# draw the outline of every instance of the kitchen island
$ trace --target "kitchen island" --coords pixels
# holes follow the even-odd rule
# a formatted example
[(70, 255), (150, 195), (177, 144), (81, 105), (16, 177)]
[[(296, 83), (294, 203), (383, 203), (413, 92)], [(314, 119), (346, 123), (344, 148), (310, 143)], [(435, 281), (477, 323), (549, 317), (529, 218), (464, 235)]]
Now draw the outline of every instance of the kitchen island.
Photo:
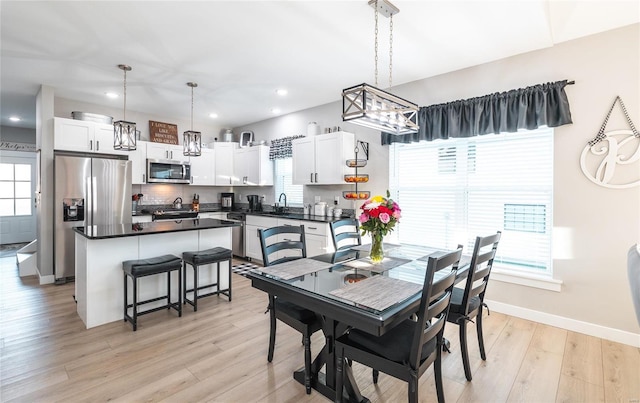
[[(215, 247), (231, 248), (231, 228), (240, 224), (231, 221), (214, 219), (185, 220), (83, 227), (75, 227), (75, 292), (78, 314), (88, 328), (124, 319), (124, 295), (122, 262), (128, 260), (141, 259), (168, 254), (173, 254), (181, 258), (183, 252), (209, 249)], [(166, 281), (164, 276), (151, 276), (141, 281), (138, 290), (141, 301), (162, 294), (166, 289)], [(202, 284), (217, 281), (214, 264), (200, 267), (200, 280)], [(226, 270), (231, 270), (227, 263), (221, 263), (221, 289), (228, 288)], [(177, 272), (172, 274), (172, 300), (178, 299), (178, 281)], [(187, 276), (187, 283), (192, 282), (194, 278)]]

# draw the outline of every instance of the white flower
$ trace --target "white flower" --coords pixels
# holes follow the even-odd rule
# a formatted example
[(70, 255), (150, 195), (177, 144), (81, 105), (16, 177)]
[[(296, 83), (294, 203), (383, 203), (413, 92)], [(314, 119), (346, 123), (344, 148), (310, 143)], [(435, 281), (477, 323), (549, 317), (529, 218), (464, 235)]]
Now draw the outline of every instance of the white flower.
[(377, 208), (383, 203), (377, 202), (373, 202), (373, 201), (363, 206), (363, 209), (366, 210), (372, 210)]

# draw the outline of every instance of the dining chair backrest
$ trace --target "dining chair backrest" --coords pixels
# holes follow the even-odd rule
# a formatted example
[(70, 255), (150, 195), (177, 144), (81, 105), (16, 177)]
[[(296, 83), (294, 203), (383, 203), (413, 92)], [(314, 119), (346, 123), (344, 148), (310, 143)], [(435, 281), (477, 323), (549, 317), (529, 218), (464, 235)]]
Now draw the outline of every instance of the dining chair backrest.
[(353, 246), (362, 244), (360, 231), (359, 228), (359, 221), (353, 217), (336, 221), (330, 223), (330, 228), (334, 245), (336, 251), (349, 248)]
[[(438, 258), (430, 257), (428, 261), (421, 299), (417, 315), (417, 321), (421, 326), (416, 325), (408, 364), (413, 368), (417, 369), (422, 365), (430, 365), (422, 361), (422, 349), (431, 339), (437, 338), (437, 346), (441, 345), (443, 334), (448, 312), (452, 289), (455, 281), (456, 269), (462, 255), (462, 247)], [(448, 274), (434, 282), (435, 273), (441, 270), (446, 270)], [(435, 360), (435, 355), (427, 361)], [(441, 353), (439, 347), (437, 353)]]
[(476, 239), (465, 286), (462, 302), (463, 314), (471, 318), (479, 308), (477, 305), (473, 310), (469, 308), (474, 305), (469, 303), (476, 295), (480, 300), (480, 307), (483, 301), (496, 252), (501, 236), (501, 232), (499, 231), (495, 234), (483, 237), (478, 236)]
[[(263, 264), (265, 267), (289, 261), (307, 257), (306, 250), (306, 242), (304, 229), (304, 225), (296, 226), (289, 226), (287, 225), (258, 230), (263, 259)], [(279, 257), (273, 255), (279, 252), (287, 255)]]

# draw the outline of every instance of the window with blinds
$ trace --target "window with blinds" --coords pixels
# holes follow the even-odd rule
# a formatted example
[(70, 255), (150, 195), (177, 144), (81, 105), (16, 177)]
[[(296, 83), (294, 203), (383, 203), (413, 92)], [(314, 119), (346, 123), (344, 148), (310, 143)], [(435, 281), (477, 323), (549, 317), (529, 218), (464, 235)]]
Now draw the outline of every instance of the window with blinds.
[(396, 230), (399, 242), (454, 249), (458, 244), (464, 245), (465, 254), (472, 251), (476, 236), (503, 231), (494, 266), (502, 269), (551, 275), (551, 244), (553, 181), (553, 130), (547, 128), (533, 131), (480, 136), (464, 139), (453, 139), (407, 144), (394, 143), (390, 148), (390, 190), (402, 209), (402, 219)]
[(275, 201), (278, 201), (279, 196), (281, 193), (285, 193), (287, 197), (287, 206), (302, 207), (303, 205), (303, 185), (292, 185), (292, 158), (283, 158), (281, 159), (274, 159), (274, 177)]

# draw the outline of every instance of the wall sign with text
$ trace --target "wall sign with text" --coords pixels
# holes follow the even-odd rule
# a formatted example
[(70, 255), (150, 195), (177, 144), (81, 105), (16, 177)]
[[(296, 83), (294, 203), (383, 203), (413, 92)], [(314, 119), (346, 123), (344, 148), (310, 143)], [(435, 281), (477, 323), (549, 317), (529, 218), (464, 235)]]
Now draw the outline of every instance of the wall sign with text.
[[(636, 129), (620, 97), (617, 96), (596, 137), (587, 143), (580, 156), (580, 166), (585, 176), (594, 183), (600, 186), (617, 189), (629, 188), (640, 185), (640, 134)], [(606, 126), (614, 106), (619, 102), (631, 130), (617, 130), (605, 132)]]
[(179, 144), (178, 139), (178, 134), (177, 125), (168, 123), (149, 121), (149, 125), (150, 141), (153, 142), (177, 145)]

